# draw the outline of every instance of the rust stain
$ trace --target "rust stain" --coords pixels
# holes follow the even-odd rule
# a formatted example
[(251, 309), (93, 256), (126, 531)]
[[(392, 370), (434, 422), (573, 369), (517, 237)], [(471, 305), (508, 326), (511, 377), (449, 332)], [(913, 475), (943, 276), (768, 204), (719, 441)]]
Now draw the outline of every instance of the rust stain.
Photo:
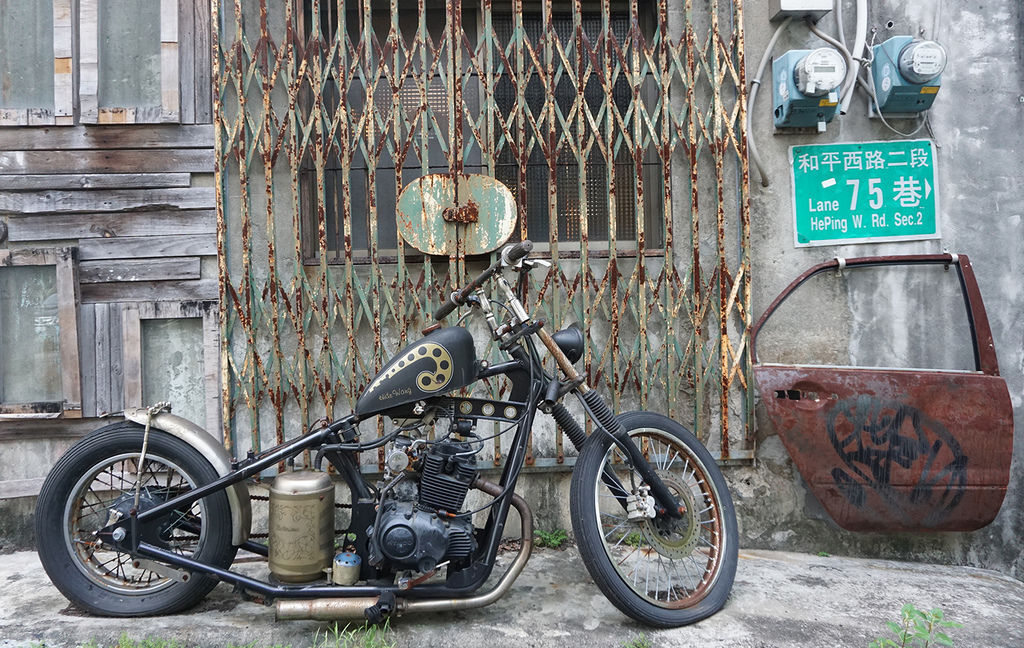
[(454, 207), (445, 208), (442, 213), (442, 217), (446, 222), (457, 223), (474, 223), (479, 221), (479, 209), (476, 203), (471, 201), (466, 204)]
[[(439, 5), (315, 0), (253, 3), (259, 19), (246, 21), (241, 0), (213, 0), (214, 85), (223, 407), (226, 444), (235, 428), (249, 431), (252, 445), (293, 434), (283, 428), (291, 410), (307, 422), (315, 409), (329, 416), (343, 415), (377, 367), (423, 323), (437, 296), (449, 291), (471, 273), (474, 230), (514, 228), (525, 239), (541, 227), (553, 265), (547, 273), (535, 272), (525, 289), (530, 309), (549, 315), (554, 326), (577, 318), (587, 332), (583, 365), (592, 383), (620, 401), (669, 411), (705, 439), (719, 434), (724, 452), (753, 429), (731, 409), (750, 386), (747, 354), (750, 298), (748, 174), (743, 136), (742, 8), (739, 2), (683, 3), (681, 32), (669, 27), (669, 2), (539, 3), (539, 21), (517, 0), (507, 16), (487, 0), (474, 4), (476, 28), (464, 30), (462, 1)], [(488, 201), (470, 200), (456, 182), (456, 200), (429, 216), (425, 206), (388, 229), (393, 200), (412, 179), (442, 172), (452, 179), (479, 172), (511, 180), (514, 208), (495, 216)], [(453, 247), (424, 258), (407, 235), (431, 219), (440, 220)], [(680, 238), (670, 215), (688, 212), (690, 223)], [(738, 165), (742, 188), (736, 205), (732, 164)], [(444, 30), (428, 27), (428, 11), (444, 21)], [(556, 434), (553, 457), (564, 460), (561, 434)], [(624, 223), (624, 207), (637, 216), (635, 224)], [(493, 244), (492, 231), (478, 236)]]
[[(846, 268), (923, 264), (955, 264), (966, 299), (977, 372), (791, 366), (755, 364), (753, 370), (763, 407), (806, 482), (833, 519), (844, 528), (857, 531), (970, 531), (990, 523), (999, 511), (1008, 482), (1013, 440), (1013, 410), (1005, 380), (1000, 378), (987, 317), (969, 259), (946, 254), (854, 258), (845, 261)], [(752, 330), (751, 354), (756, 363), (756, 335), (782, 302), (812, 276), (839, 267), (837, 259), (812, 267), (791, 283), (773, 302)]]

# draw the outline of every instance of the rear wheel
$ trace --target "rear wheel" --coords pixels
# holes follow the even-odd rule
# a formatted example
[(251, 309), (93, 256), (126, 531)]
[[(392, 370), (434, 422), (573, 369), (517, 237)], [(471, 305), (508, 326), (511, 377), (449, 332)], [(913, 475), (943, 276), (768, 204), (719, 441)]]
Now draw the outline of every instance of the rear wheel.
[(619, 416), (619, 421), (685, 511), (680, 521), (664, 516), (653, 518), (642, 516), (630, 521), (626, 498), (647, 497), (647, 489), (638, 473), (626, 467), (626, 456), (605, 433), (595, 433), (581, 452), (572, 477), (571, 495), (574, 531), (584, 563), (599, 588), (618, 609), (637, 620), (656, 627), (673, 627), (693, 623), (714, 614), (724, 606), (733, 584), (738, 554), (736, 521), (732, 501), (720, 470), (706, 448), (686, 428), (663, 416), (647, 412), (632, 412)]
[[(215, 480), (219, 476), (206, 459), (185, 442), (161, 430), (151, 430), (146, 454), (140, 470), (139, 459), (145, 430), (135, 423), (123, 422), (100, 429), (73, 446), (48, 475), (37, 502), (36, 517), (37, 546), (43, 566), (58, 589), (77, 606), (89, 612), (107, 616), (144, 616), (177, 612), (195, 604), (217, 584), (215, 578), (183, 572), (137, 558), (99, 541), (94, 532), (117, 520), (128, 517), (135, 504), (138, 481), (138, 506), (142, 512), (197, 487)], [(143, 541), (208, 564), (229, 567), (237, 550), (231, 543), (230, 509), (225, 492), (220, 490), (188, 506), (177, 509), (143, 531)]]

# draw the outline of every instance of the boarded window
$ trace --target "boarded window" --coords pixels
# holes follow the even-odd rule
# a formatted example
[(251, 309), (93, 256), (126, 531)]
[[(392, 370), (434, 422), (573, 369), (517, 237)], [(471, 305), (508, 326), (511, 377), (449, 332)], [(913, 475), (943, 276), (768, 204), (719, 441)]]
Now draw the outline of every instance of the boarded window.
[(0, 338), (4, 352), (0, 356), (0, 404), (27, 404), (45, 402), (61, 402), (62, 393), (56, 270), (54, 266), (0, 267)]
[(204, 374), (202, 318), (183, 318), (178, 319), (145, 319), (141, 321), (142, 369), (142, 403), (149, 404), (164, 401), (171, 402), (173, 413), (203, 426), (206, 419)]
[(0, 109), (20, 109), (39, 108), (53, 110), (53, 4), (42, 2), (5, 2), (0, 5)]
[(178, 0), (80, 0), (79, 22), (80, 38), (80, 87), (81, 119), (83, 123), (145, 123), (177, 121), (180, 113), (178, 78)]
[(0, 391), (0, 416), (31, 417), (81, 417), (81, 388), (79, 370), (76, 249), (71, 248), (0, 250)]
[(0, 126), (24, 125), (70, 124), (73, 119), (71, 0), (50, 0), (39, 2), (0, 2)]
[(99, 38), (98, 45), (99, 67), (99, 108), (116, 108), (128, 106), (160, 106), (160, 0), (101, 0), (99, 7)]

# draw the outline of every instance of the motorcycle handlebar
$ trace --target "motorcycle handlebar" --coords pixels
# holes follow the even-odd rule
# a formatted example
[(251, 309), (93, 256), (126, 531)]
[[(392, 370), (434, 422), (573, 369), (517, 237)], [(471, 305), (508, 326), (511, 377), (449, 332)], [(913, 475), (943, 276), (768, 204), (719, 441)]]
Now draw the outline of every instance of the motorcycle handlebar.
[(502, 250), (497, 260), (469, 283), (466, 287), (453, 293), (435, 312), (433, 317), (437, 321), (443, 320), (468, 298), (473, 292), (504, 267), (514, 265), (529, 254), (533, 247), (533, 243), (529, 240), (524, 240), (513, 245), (508, 246)]

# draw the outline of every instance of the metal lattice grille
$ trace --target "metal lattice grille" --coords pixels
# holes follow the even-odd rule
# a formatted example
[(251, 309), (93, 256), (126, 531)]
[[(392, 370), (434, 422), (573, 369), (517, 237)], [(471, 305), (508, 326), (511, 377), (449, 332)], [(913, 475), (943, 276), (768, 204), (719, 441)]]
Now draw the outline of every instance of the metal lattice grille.
[[(294, 435), (316, 418), (345, 414), (384, 360), (417, 336), (434, 304), (476, 268), (474, 259), (424, 257), (404, 243), (395, 226), (395, 198), (408, 181), (432, 172), (481, 173), (497, 177), (512, 189), (519, 211), (518, 236), (540, 240), (554, 265), (531, 278), (530, 306), (554, 328), (576, 320), (587, 332), (586, 369), (591, 381), (622, 409), (644, 407), (667, 413), (694, 429), (723, 458), (742, 457), (752, 424), (749, 358), (749, 212), (744, 137), (743, 42), (740, 0), (621, 2), (428, 1), (214, 0), (216, 128), (225, 438), (248, 447)], [(537, 442), (537, 454), (562, 458), (561, 434)]]

